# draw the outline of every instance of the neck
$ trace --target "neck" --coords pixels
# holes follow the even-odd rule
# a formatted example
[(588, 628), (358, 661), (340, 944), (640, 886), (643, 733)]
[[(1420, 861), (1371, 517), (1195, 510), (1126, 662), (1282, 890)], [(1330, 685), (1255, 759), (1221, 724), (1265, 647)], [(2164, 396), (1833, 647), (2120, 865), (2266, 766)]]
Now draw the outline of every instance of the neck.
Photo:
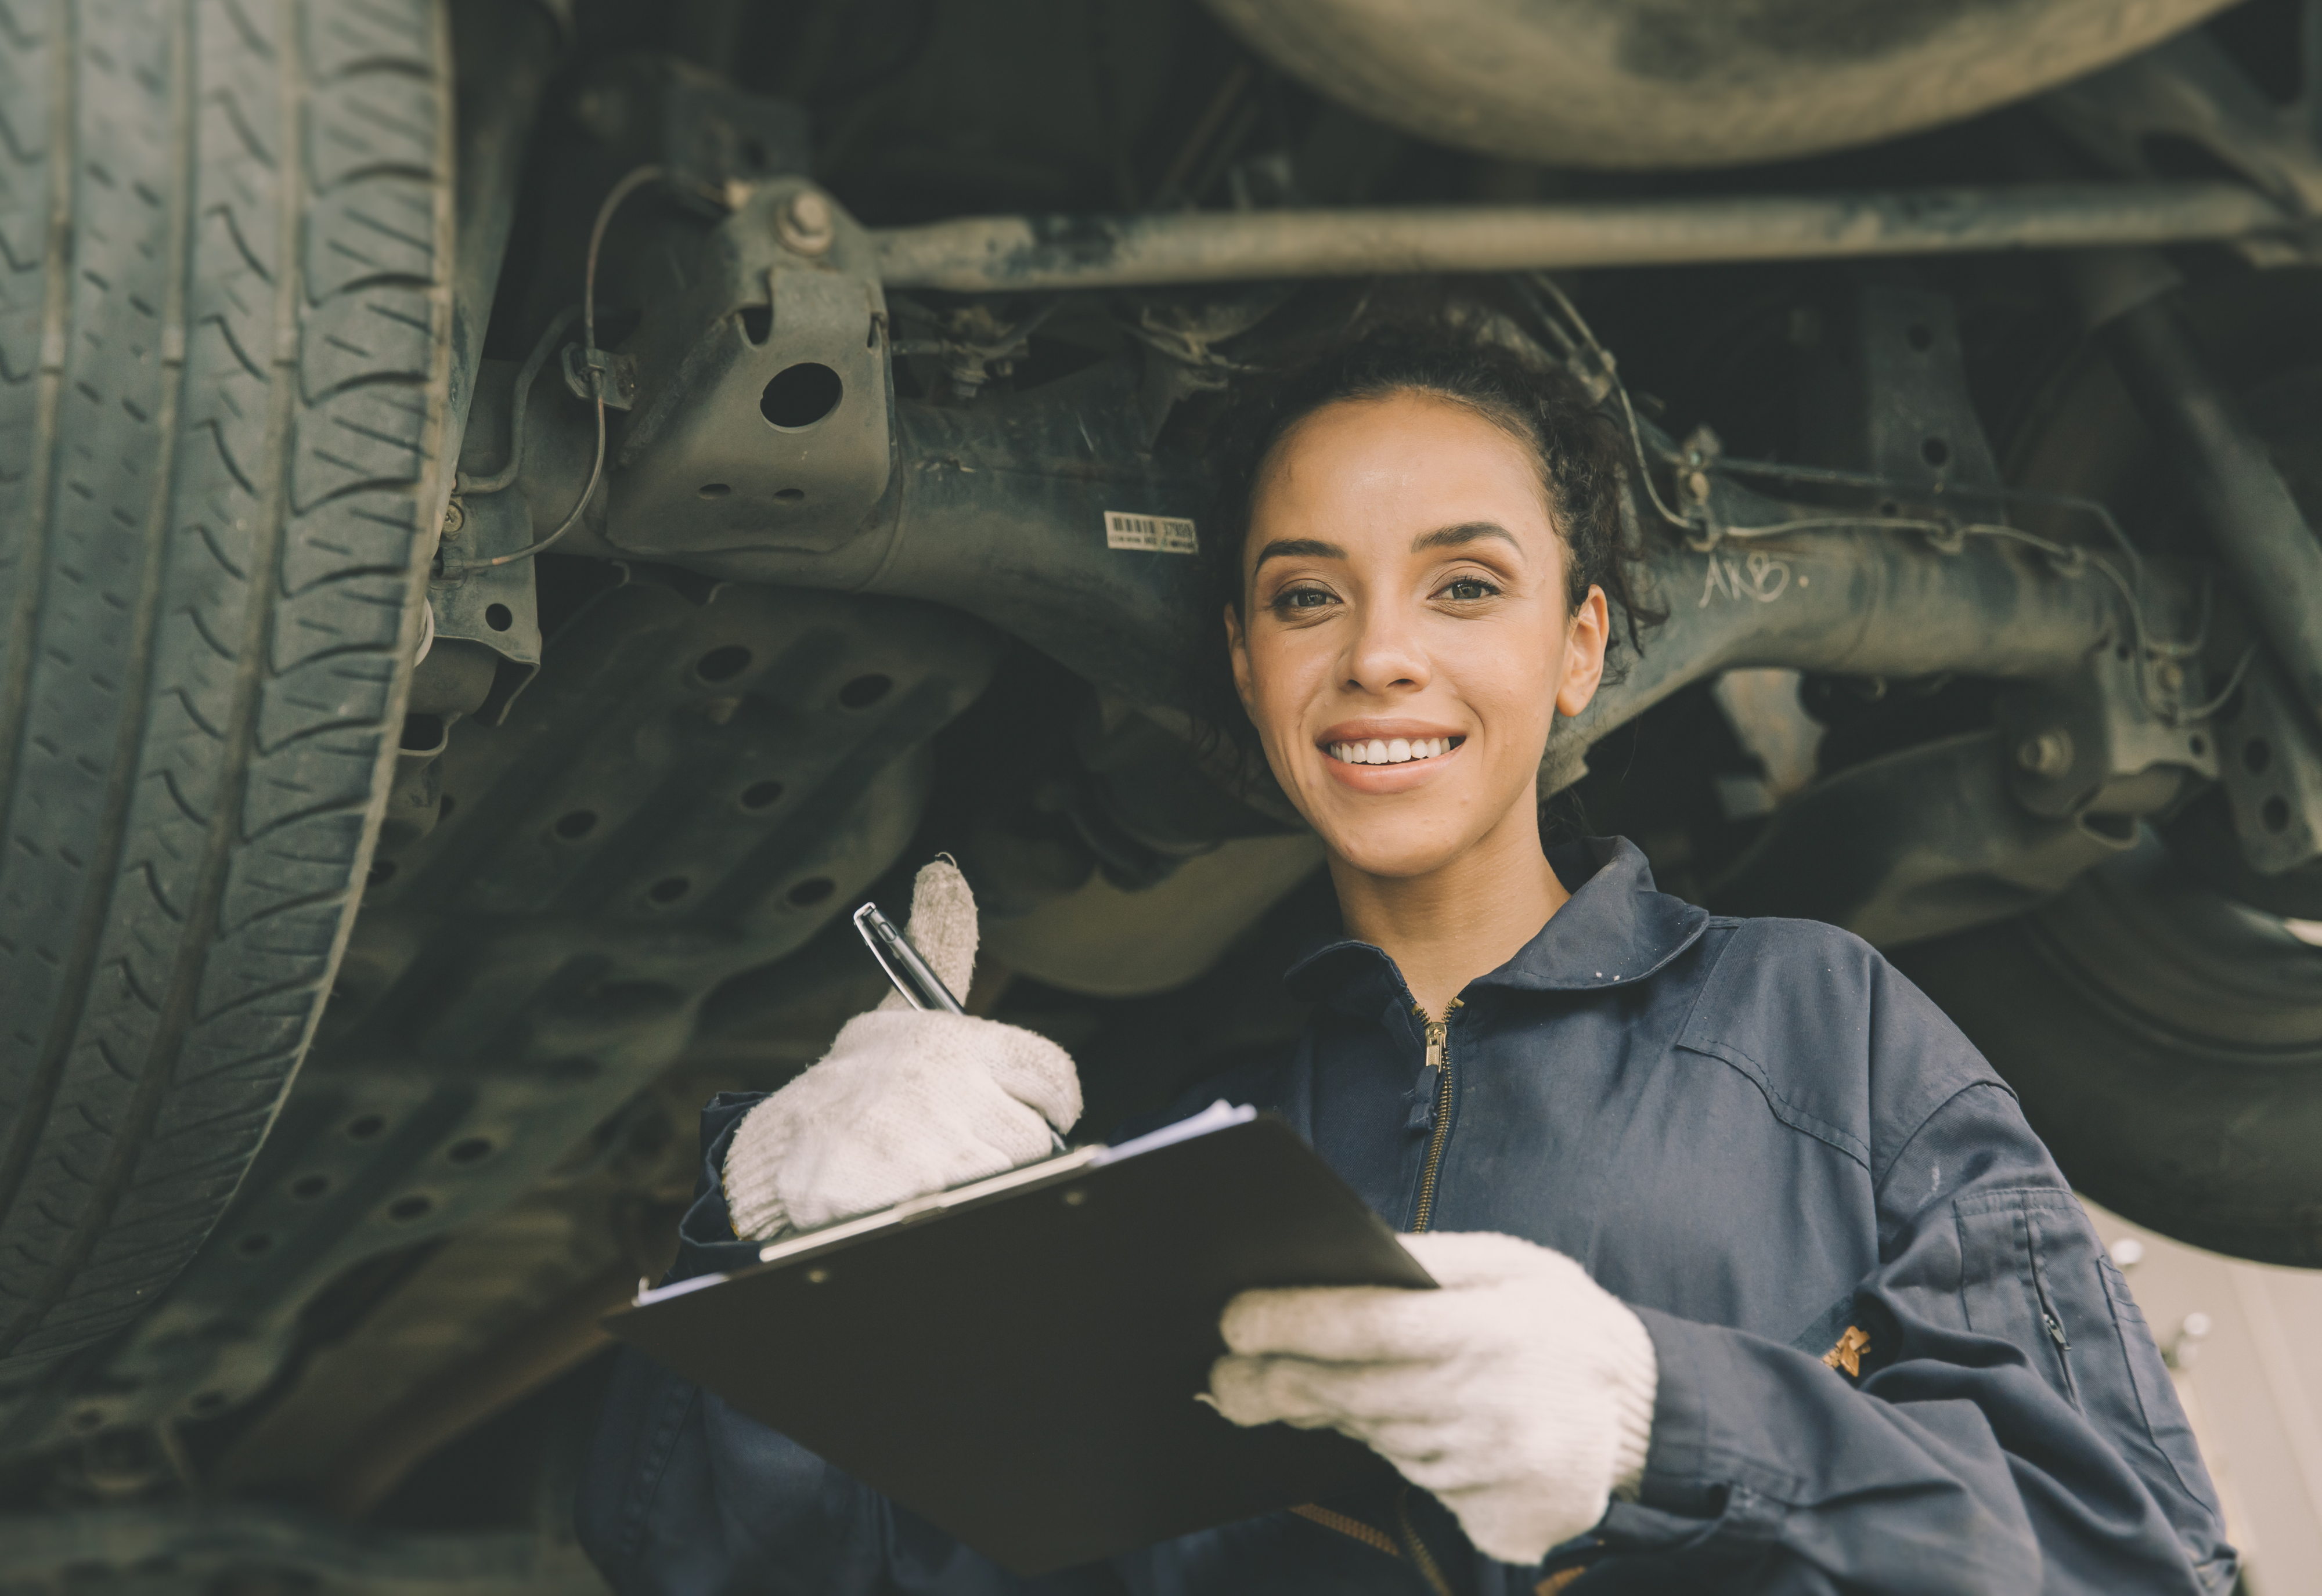
[(1415, 999), (1431, 1017), (1442, 1017), (1449, 1002), (1469, 981), (1502, 965), (1525, 944), (1569, 897), (1543, 854), (1534, 805), (1518, 804), (1503, 823), (1458, 856), (1423, 876), (1392, 878), (1370, 874), (1332, 853), (1329, 862), (1347, 933), (1382, 949), (1395, 962)]

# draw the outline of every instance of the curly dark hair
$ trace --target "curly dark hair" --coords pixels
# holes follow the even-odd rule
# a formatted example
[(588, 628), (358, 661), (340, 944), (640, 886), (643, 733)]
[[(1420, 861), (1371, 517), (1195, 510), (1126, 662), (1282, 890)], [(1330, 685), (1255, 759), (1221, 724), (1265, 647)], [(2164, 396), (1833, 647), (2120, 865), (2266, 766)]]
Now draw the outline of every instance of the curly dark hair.
[[(1426, 324), (1398, 323), (1355, 334), (1285, 369), (1240, 384), (1209, 432), (1219, 470), (1216, 502), (1202, 547), (1208, 606), (1202, 676), (1213, 728), (1248, 749), (1257, 739), (1232, 685), (1222, 619), (1228, 606), (1240, 613), (1244, 597), (1242, 564), (1255, 492), (1270, 456), (1296, 424), (1331, 404), (1410, 393), (1431, 396), (1468, 408), (1524, 445), (1537, 464), (1551, 516), (1567, 546), (1568, 612), (1585, 601), (1591, 585), (1602, 588), (1624, 623), (1630, 649), (1641, 648), (1640, 627), (1661, 618), (1642, 602), (1632, 568), (1639, 556), (1623, 512), (1628, 451), (1620, 431), (1583, 384), (1559, 366), (1532, 359), (1467, 325), (1437, 318)], [(1618, 633), (1608, 643), (1607, 679), (1614, 679)]]

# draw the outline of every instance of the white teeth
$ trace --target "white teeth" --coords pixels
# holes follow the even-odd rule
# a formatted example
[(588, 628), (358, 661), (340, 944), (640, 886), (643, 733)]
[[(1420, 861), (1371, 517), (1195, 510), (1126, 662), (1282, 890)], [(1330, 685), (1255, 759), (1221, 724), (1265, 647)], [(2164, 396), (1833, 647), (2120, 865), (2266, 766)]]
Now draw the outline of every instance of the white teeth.
[(1453, 749), (1452, 739), (1440, 737), (1417, 739), (1380, 739), (1331, 743), (1326, 748), (1330, 756), (1343, 762), (1372, 765), (1406, 762), (1439, 757)]

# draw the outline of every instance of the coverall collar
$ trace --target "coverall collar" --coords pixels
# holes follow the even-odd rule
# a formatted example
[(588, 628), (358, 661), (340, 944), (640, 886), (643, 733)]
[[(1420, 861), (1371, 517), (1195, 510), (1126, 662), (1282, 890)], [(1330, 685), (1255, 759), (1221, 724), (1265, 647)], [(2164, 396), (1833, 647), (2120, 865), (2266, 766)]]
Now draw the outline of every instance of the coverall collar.
[[(1650, 979), (1699, 938), (1711, 917), (1705, 909), (1656, 889), (1645, 855), (1624, 837), (1587, 837), (1550, 848), (1547, 857), (1571, 897), (1529, 942), (1501, 967), (1471, 981), (1467, 989), (1497, 988), (1525, 991), (1592, 991), (1632, 984)], [(1290, 992), (1300, 999), (1361, 1008), (1382, 980), (1401, 990), (1401, 974), (1384, 950), (1355, 939), (1340, 939), (1316, 948), (1293, 964), (1284, 977)]]

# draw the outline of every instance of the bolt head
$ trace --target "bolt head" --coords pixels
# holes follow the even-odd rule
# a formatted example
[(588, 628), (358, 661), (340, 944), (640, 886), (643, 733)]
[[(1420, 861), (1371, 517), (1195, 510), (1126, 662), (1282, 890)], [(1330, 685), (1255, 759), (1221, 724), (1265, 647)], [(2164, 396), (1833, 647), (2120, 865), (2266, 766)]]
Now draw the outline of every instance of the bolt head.
[(2054, 780), (2068, 774), (2073, 763), (2073, 746), (2069, 734), (2060, 728), (2051, 728), (2023, 739), (2016, 746), (2016, 756), (2019, 767), (2028, 773), (2044, 780)]
[(457, 536), (464, 526), (464, 507), (457, 497), (447, 501), (441, 524), (441, 535), (447, 537)]
[(791, 196), (777, 216), (777, 233), (784, 245), (798, 253), (814, 255), (827, 250), (835, 238), (835, 214), (827, 198), (814, 189), (801, 189)]

